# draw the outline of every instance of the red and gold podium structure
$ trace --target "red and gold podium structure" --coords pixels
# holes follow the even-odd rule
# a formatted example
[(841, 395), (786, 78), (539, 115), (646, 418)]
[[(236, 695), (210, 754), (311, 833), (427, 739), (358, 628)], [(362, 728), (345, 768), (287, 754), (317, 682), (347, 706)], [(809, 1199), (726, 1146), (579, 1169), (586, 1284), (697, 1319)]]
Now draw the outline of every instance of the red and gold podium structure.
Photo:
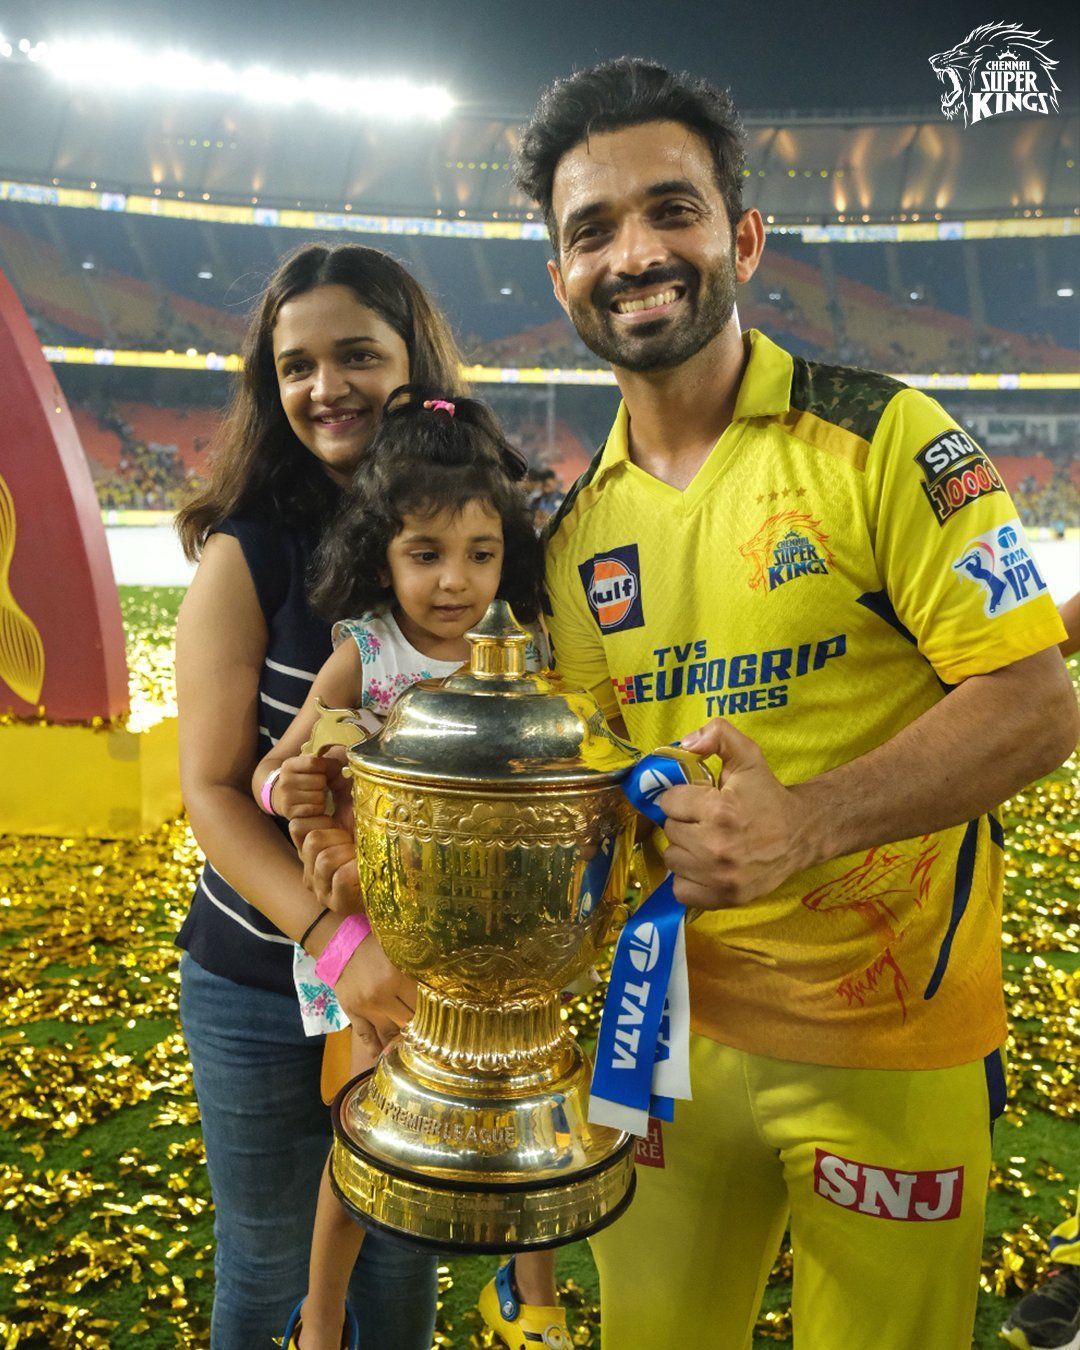
[(18, 296), (0, 273), (0, 730), (0, 833), (123, 838), (141, 833), (180, 811), (176, 717), (165, 717), (140, 731), (129, 727), (128, 672), (119, 602), (98, 503), (87, 462), (67, 404)]

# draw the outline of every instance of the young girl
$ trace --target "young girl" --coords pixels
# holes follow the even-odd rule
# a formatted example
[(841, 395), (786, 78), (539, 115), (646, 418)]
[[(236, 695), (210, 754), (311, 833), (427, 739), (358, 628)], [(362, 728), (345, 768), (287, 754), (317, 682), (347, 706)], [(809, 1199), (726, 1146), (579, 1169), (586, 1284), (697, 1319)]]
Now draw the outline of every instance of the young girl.
[[(319, 551), (312, 600), (334, 624), (335, 651), (316, 676), (305, 703), (280, 741), (255, 769), (251, 787), (264, 809), (294, 819), (325, 815), (328, 760), (299, 753), (314, 725), (316, 697), (328, 706), (357, 708), (368, 731), (375, 731), (396, 697), (417, 680), (451, 674), (469, 657), (466, 636), (496, 596), (506, 599), (523, 623), (537, 619), (542, 556), (518, 482), (526, 467), (485, 406), (465, 398), (426, 397), (422, 389), (406, 385), (390, 394), (377, 433), (355, 476), (352, 492)], [(359, 1324), (346, 1302), (348, 1279), (364, 1236), (331, 1192), (328, 1165), (321, 1185), (313, 1239), (307, 1297), (295, 1309), (284, 1338), (284, 1350), (333, 1350), (358, 1344)], [(539, 1346), (570, 1350), (564, 1312), (556, 1304), (553, 1254), (530, 1252), (502, 1270), (481, 1297), (485, 1320), (513, 1347)], [(348, 1024), (333, 992), (300, 941), (295, 951), (294, 975), (306, 1031), (311, 1035), (339, 1030)], [(349, 1073), (355, 1075), (373, 1064), (372, 1038), (385, 1045), (409, 1015), (404, 1005), (398, 1021), (352, 1031)], [(539, 651), (530, 643), (533, 669), (539, 664)]]

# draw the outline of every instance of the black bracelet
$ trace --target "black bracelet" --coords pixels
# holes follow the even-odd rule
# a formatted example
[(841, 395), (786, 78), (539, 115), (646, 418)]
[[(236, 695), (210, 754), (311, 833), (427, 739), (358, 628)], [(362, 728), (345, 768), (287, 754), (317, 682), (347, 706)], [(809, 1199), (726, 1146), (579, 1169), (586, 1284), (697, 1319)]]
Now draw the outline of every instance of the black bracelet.
[(323, 908), (319, 914), (308, 926), (298, 941), (298, 945), (303, 947), (310, 935), (317, 926), (331, 911), (327, 908)]

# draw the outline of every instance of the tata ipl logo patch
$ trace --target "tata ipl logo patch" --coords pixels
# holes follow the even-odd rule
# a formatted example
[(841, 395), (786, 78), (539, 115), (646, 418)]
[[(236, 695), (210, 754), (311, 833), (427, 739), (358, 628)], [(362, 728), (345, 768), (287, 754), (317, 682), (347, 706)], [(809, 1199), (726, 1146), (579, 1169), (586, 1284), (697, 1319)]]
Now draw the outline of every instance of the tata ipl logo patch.
[(636, 543), (612, 549), (594, 556), (578, 568), (588, 602), (601, 630), (605, 634), (644, 626), (638, 548)]
[(984, 591), (984, 612), (987, 617), (999, 617), (1038, 597), (1046, 591), (1046, 584), (1035, 563), (1026, 535), (1018, 517), (973, 539), (951, 566)]
[(1025, 30), (1020, 23), (991, 22), (975, 29), (953, 48), (930, 57), (929, 64), (947, 89), (941, 98), (942, 113), (950, 121), (962, 113), (965, 127), (1007, 112), (1034, 112), (1048, 115), (1058, 111), (1059, 88), (1051, 72), (1060, 63), (1046, 54), (1051, 39), (1040, 39), (1038, 30)]
[(751, 574), (748, 584), (752, 590), (771, 591), (797, 578), (815, 574), (824, 575), (834, 560), (826, 542), (829, 536), (823, 532), (820, 523), (805, 512), (789, 510), (768, 518), (749, 541), (740, 546), (739, 553), (750, 562)]

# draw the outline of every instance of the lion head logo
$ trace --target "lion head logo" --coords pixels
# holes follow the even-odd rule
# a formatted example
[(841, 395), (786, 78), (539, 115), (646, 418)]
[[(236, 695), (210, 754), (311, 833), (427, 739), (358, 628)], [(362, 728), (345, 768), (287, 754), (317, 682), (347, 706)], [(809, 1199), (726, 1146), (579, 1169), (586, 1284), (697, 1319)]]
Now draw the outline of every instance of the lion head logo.
[(770, 590), (795, 576), (810, 572), (825, 573), (835, 560), (825, 541), (830, 537), (823, 532), (820, 523), (805, 512), (788, 510), (769, 517), (749, 540), (739, 547), (739, 554), (749, 562), (751, 574), (748, 584), (752, 590)]
[[(992, 22), (972, 30), (964, 40), (949, 50), (932, 56), (928, 62), (947, 89), (941, 100), (942, 113), (950, 120), (962, 112), (966, 128), (972, 108), (971, 121), (980, 120), (979, 100), (987, 100), (992, 91), (1035, 95), (1041, 106), (1029, 102), (1015, 105), (1038, 111), (1057, 111), (1059, 89), (1050, 72), (1060, 63), (1045, 54), (1050, 39), (1039, 39), (1038, 30), (1026, 31), (1017, 23)], [(987, 106), (981, 116), (1014, 109), (1009, 106)]]

